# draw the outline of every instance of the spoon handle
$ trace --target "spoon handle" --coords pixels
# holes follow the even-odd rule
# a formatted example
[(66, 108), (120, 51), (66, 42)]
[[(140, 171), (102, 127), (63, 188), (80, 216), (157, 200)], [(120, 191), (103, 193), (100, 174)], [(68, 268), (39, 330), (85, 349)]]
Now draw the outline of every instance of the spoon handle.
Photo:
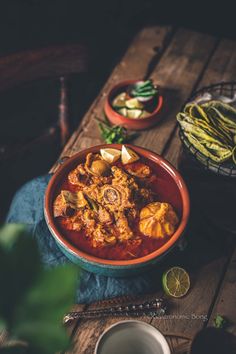
[(132, 317), (147, 316), (152, 317), (163, 316), (166, 311), (166, 305), (163, 299), (153, 299), (155, 300), (144, 302), (145, 303), (136, 304), (120, 305), (111, 307), (94, 309), (95, 310), (88, 310), (75, 312), (71, 312), (64, 316), (63, 322), (66, 324), (74, 320), (81, 319), (89, 319), (107, 317), (111, 316), (112, 317), (124, 316), (128, 317)]

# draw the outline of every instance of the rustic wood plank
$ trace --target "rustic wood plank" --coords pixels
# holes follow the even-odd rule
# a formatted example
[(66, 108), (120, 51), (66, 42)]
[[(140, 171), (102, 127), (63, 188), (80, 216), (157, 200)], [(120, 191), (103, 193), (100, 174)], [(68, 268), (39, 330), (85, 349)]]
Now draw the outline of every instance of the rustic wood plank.
[[(73, 336), (76, 325), (80, 322), (79, 321), (75, 322), (73, 321), (66, 324), (66, 330), (69, 336), (71, 337)], [(75, 304), (71, 309), (70, 311), (74, 312), (78, 311), (82, 311), (86, 309), (87, 305), (85, 304)]]
[(208, 85), (209, 84), (216, 83), (220, 81), (230, 81), (235, 80), (236, 70), (236, 42), (232, 40), (222, 39), (219, 44), (216, 51), (211, 60), (209, 66), (208, 70), (205, 72), (203, 77), (199, 85), (200, 86)]
[[(180, 108), (182, 103), (186, 100), (202, 70), (216, 44), (216, 39), (211, 36), (201, 34), (191, 31), (180, 29), (174, 37), (171, 43), (150, 76), (163, 88), (163, 93), (167, 102), (171, 102), (171, 106), (169, 106), (162, 112), (163, 118), (162, 122), (155, 127), (147, 131), (134, 141), (135, 145), (143, 146), (161, 154), (175, 126), (175, 115)], [(82, 149), (85, 144), (84, 139), (86, 140), (86, 146), (88, 147), (97, 143), (101, 143), (100, 134), (96, 123), (94, 117), (102, 117), (103, 113), (104, 98), (114, 83), (122, 80), (127, 77), (127, 72), (131, 75), (127, 78), (136, 77), (144, 77), (150, 62), (147, 63), (148, 55), (150, 61), (150, 32), (148, 32), (149, 41), (145, 41), (145, 45), (148, 45), (148, 53), (139, 40), (136, 45), (136, 50), (130, 50), (127, 56), (114, 71), (101, 93), (100, 99), (96, 102), (95, 107), (90, 110), (86, 116), (84, 125), (80, 134), (76, 133), (72, 136), (72, 143), (69, 143), (64, 152), (68, 156)], [(153, 63), (153, 53), (155, 53), (157, 45), (151, 45), (155, 50), (152, 54), (151, 60)], [(138, 49), (142, 53), (141, 57), (138, 53)], [(196, 48), (199, 49), (196, 55)], [(143, 57), (145, 52), (145, 58)]]
[[(95, 345), (99, 337), (104, 330), (113, 324), (119, 321), (128, 319), (126, 317), (113, 317), (115, 318), (110, 318), (94, 320), (84, 320), (77, 324), (77, 331), (73, 338), (73, 349), (68, 353), (74, 354), (79, 352), (85, 354), (93, 353)], [(131, 296), (123, 297), (118, 297), (113, 299), (101, 301), (93, 304), (88, 307), (91, 309), (117, 305), (122, 303), (123, 305), (133, 303), (139, 303), (153, 299), (153, 294), (147, 295), (138, 298), (138, 300)], [(140, 317), (138, 319), (146, 322), (150, 322), (150, 317)]]
[(214, 320), (217, 314), (221, 315), (228, 319), (229, 323), (229, 327), (227, 329), (236, 336), (236, 308), (235, 304), (236, 294), (236, 248), (233, 253), (226, 271), (225, 276), (218, 294), (213, 310), (209, 319), (208, 326), (212, 326), (214, 324)]
[(165, 333), (180, 333), (187, 336), (192, 337), (203, 327), (207, 320), (210, 305), (215, 293), (218, 283), (223, 271), (222, 264), (225, 264), (225, 257), (221, 257), (201, 268), (190, 272), (190, 277), (192, 281), (192, 287), (188, 295), (181, 299), (173, 299), (169, 300), (170, 306), (172, 309), (170, 316), (163, 319), (154, 319), (151, 323)]
[[(97, 129), (96, 132), (97, 136), (87, 136), (86, 134), (91, 124), (94, 125), (94, 118), (103, 107), (104, 97), (114, 84), (117, 81), (124, 80), (128, 78), (139, 77), (144, 77), (149, 69), (150, 62), (157, 61), (166, 47), (168, 40), (170, 40), (173, 29), (170, 27), (162, 26), (164, 27), (149, 27), (144, 29), (139, 33), (137, 35), (119, 64), (115, 68), (101, 92), (95, 100), (87, 113), (83, 119), (82, 123), (74, 133), (62, 152), (61, 157), (70, 156), (79, 150), (94, 145), (101, 143)], [(73, 332), (77, 325), (76, 321), (69, 326), (69, 333), (73, 333)], [(50, 171), (53, 172), (57, 169), (58, 165), (57, 162)], [(94, 321), (93, 328), (99, 327), (99, 322)], [(83, 338), (87, 340), (89, 336), (83, 334)], [(79, 340), (82, 346), (87, 344), (82, 341)], [(88, 321), (82, 321), (82, 323), (86, 323)]]
[(84, 46), (77, 44), (72, 44), (68, 45), (61, 45), (38, 49), (24, 51), (6, 56), (0, 58), (0, 91), (6, 90), (17, 85), (18, 85), (38, 79), (57, 77), (63, 75), (69, 75), (71, 74), (85, 72), (87, 68), (88, 56)]
[[(223, 276), (224, 268), (228, 258), (228, 252), (221, 257), (192, 273), (192, 279), (194, 279), (194, 286), (189, 295), (184, 299), (171, 302), (174, 310), (173, 313), (176, 318), (168, 318), (160, 320), (156, 319), (151, 322), (165, 333), (176, 332), (176, 331), (189, 336), (193, 336), (198, 330), (204, 326), (206, 317), (210, 315), (209, 310), (220, 280)], [(225, 41), (220, 44), (207, 69), (201, 81), (201, 85), (212, 77), (216, 77), (216, 72), (223, 77), (222, 80), (228, 80), (232, 73), (235, 61), (230, 58), (235, 54), (233, 54), (231, 41)], [(91, 353), (95, 343), (101, 332), (111, 324), (119, 319), (115, 319), (96, 321), (83, 321), (80, 325), (76, 333), (75, 340), (75, 345), (73, 353), (77, 353), (78, 349), (82, 353)], [(220, 301), (226, 297), (231, 291), (228, 278), (227, 274), (231, 274), (230, 270), (235, 266), (231, 265), (224, 280), (222, 290), (219, 296), (215, 310), (218, 311), (221, 303)], [(93, 144), (96, 136), (85, 136), (85, 140), (81, 142), (81, 147), (89, 143)], [(175, 145), (179, 141), (177, 135), (174, 135), (173, 140), (175, 144), (171, 144), (172, 148), (167, 150), (165, 156), (174, 149)], [(188, 93), (186, 88), (181, 98), (184, 102), (184, 97), (191, 92), (191, 89), (196, 85), (192, 82)], [(161, 148), (159, 152), (162, 152), (168, 140), (161, 140)], [(175, 126), (174, 117), (170, 126), (172, 127), (167, 131), (172, 132)], [(219, 49), (225, 50), (226, 55), (222, 55)], [(158, 74), (158, 69), (161, 64), (161, 61), (156, 68)], [(166, 74), (162, 76), (163, 84), (165, 84), (164, 78)], [(176, 44), (177, 53), (180, 53), (177, 44)], [(210, 53), (214, 48), (214, 43), (210, 49)], [(178, 108), (174, 102), (174, 111)], [(175, 87), (173, 83), (173, 88), (178, 87), (178, 81)], [(189, 65), (190, 59), (185, 59)], [(206, 68), (202, 65), (202, 72)], [(191, 51), (191, 44), (189, 43), (190, 53)], [(164, 56), (168, 54), (169, 47)], [(150, 144), (150, 139), (148, 139), (147, 144)], [(193, 80), (189, 76), (187, 80)], [(202, 301), (196, 301), (196, 299), (202, 299)], [(174, 156), (178, 156), (175, 151)], [(177, 340), (174, 346), (178, 344)], [(204, 290), (204, 299), (203, 296), (203, 288)], [(213, 316), (209, 322), (211, 323)], [(220, 61), (220, 66), (217, 65)], [(197, 78), (195, 76), (195, 83)]]
[[(95, 132), (96, 136), (86, 136), (90, 123), (93, 127), (93, 123), (92, 118), (98, 115), (98, 111), (102, 109), (105, 95), (109, 91), (116, 81), (120, 81), (128, 78), (139, 77), (144, 77), (149, 69), (150, 62), (158, 59), (161, 54), (165, 49), (169, 38), (171, 38), (172, 28), (168, 27), (150, 27), (143, 30), (136, 37), (121, 61), (119, 64), (114, 70), (101, 92), (98, 96), (85, 116), (81, 125), (68, 142), (61, 156), (70, 156), (79, 150), (89, 146), (101, 143), (97, 129)], [(85, 350), (85, 353), (90, 353), (90, 343), (93, 347), (104, 326), (101, 326), (101, 321), (82, 321), (79, 325), (79, 330), (74, 337), (74, 353), (77, 349), (79, 344), (81, 353)], [(106, 327), (118, 320), (117, 318), (106, 320)], [(74, 328), (79, 324), (74, 322), (71, 326), (70, 331), (74, 331)], [(95, 334), (91, 331), (91, 327), (96, 329)], [(52, 170), (53, 172), (57, 167), (55, 164)], [(87, 332), (90, 327), (89, 334)], [(92, 336), (93, 340), (89, 337)]]
[[(222, 81), (231, 81), (235, 79), (236, 75), (236, 42), (231, 40), (224, 39), (220, 41), (220, 42), (215, 52), (210, 61), (209, 65), (197, 87), (198, 88), (205, 86)], [(178, 130), (176, 130), (175, 134), (169, 146), (164, 155), (165, 158), (169, 161), (175, 166), (177, 166), (180, 152), (181, 148), (181, 142), (178, 136)]]
[[(116, 82), (131, 78), (142, 78), (146, 76), (146, 73), (150, 71), (150, 63), (157, 62), (167, 45), (172, 36), (173, 30), (171, 27), (165, 26), (164, 27), (157, 26), (153, 27), (149, 27), (144, 29), (137, 35), (124, 56), (120, 62), (115, 68), (104, 86), (86, 114), (77, 130), (73, 134), (62, 152), (61, 157), (66, 156), (70, 156), (83, 148), (84, 146), (89, 147), (89, 146), (101, 143), (100, 135), (98, 129), (97, 124), (94, 118), (102, 116), (103, 112), (104, 99), (109, 91)], [(50, 172), (56, 171), (57, 165), (54, 165)]]
[[(202, 79), (197, 88), (222, 81), (231, 81), (235, 79), (236, 71), (236, 42), (224, 39), (219, 44), (211, 60), (207, 69), (204, 74)], [(235, 307), (234, 303), (235, 297), (235, 282), (232, 281), (232, 277), (235, 276), (235, 264), (236, 252), (235, 250), (225, 276), (224, 281), (222, 282), (217, 299), (210, 317), (208, 325), (212, 325), (217, 312), (223, 314), (234, 322), (236, 318)], [(181, 154), (181, 142), (178, 136), (178, 132), (177, 129), (175, 134), (164, 157), (170, 161), (173, 165), (178, 166), (179, 157)], [(218, 276), (218, 282), (216, 278), (215, 290), (220, 284), (222, 270), (218, 275), (219, 270), (224, 269), (224, 266), (227, 262), (227, 258), (223, 258), (221, 264), (215, 267), (215, 272)], [(236, 327), (234, 325), (229, 328), (234, 334), (236, 331)], [(205, 269), (202, 269), (202, 273), (205, 274)], [(206, 280), (207, 283), (208, 276)], [(204, 301), (206, 304), (206, 299)]]
[(163, 155), (171, 164), (177, 168), (178, 168), (179, 162), (179, 157), (181, 153), (182, 149), (182, 145), (179, 136), (179, 131), (176, 125), (175, 130), (175, 131), (168, 147), (166, 151)]
[[(211, 325), (215, 316), (218, 312), (225, 314), (235, 321), (236, 315), (233, 303), (235, 288), (235, 284), (232, 280), (233, 275), (235, 278), (235, 264), (236, 252), (233, 256), (229, 267), (227, 271), (223, 282), (212, 314), (211, 311), (212, 302), (224, 275), (225, 267), (227, 264), (230, 252), (227, 251), (219, 259), (198, 270), (193, 276), (197, 273), (198, 280), (191, 293), (181, 303), (182, 311), (176, 310), (179, 314), (183, 313), (183, 309), (190, 311), (194, 310), (196, 314), (202, 314), (210, 317), (209, 324)], [(221, 81), (229, 81), (234, 79), (236, 72), (236, 67), (235, 63), (236, 55), (236, 42), (228, 40), (222, 40), (217, 47), (202, 78), (199, 83), (198, 87)], [(193, 335), (208, 322), (202, 321), (166, 321), (166, 330), (171, 331), (176, 327), (184, 333)], [(178, 136), (177, 128), (169, 146), (164, 155), (173, 165), (177, 166), (181, 148), (181, 143)], [(164, 324), (157, 321), (153, 321), (154, 324), (163, 328)], [(231, 331), (235, 331), (234, 325)], [(201, 299), (201, 301), (196, 301), (196, 299)]]
[[(166, 143), (171, 132), (175, 126), (175, 113), (180, 107), (182, 100), (186, 99), (202, 71), (217, 41), (213, 37), (207, 36), (193, 32), (183, 30), (179, 30), (157, 65), (152, 76), (159, 84), (166, 87), (172, 93), (173, 101), (171, 109), (165, 117), (165, 121), (156, 128), (145, 133), (137, 141), (139, 144), (159, 152), (163, 150)], [(113, 319), (96, 321), (82, 321), (79, 326), (75, 334), (74, 340), (75, 340), (73, 353), (79, 352), (82, 353), (91, 353), (98, 338), (103, 330), (119, 319), (114, 318)], [(97, 132), (91, 130), (92, 124), (91, 122), (87, 129), (84, 130), (85, 138), (82, 138), (76, 148), (82, 148), (83, 144), (94, 143), (94, 139), (97, 139)], [(180, 96), (176, 96), (176, 88), (180, 91)], [(187, 71), (185, 80), (181, 79)], [(103, 102), (97, 109), (101, 109)], [(151, 321), (148, 318), (142, 320)], [(199, 47), (204, 48), (199, 51)], [(156, 324), (155, 320), (153, 323)], [(165, 322), (163, 321), (165, 327)]]
[(187, 98), (195, 85), (214, 49), (217, 42), (215, 38), (207, 35), (182, 29), (180, 29), (176, 34), (151, 76), (163, 89), (164, 101), (166, 104), (166, 111), (162, 112), (163, 118), (162, 122), (152, 129), (141, 135), (134, 143), (152, 150), (162, 155), (162, 153), (175, 127), (176, 123), (175, 117), (181, 106)]

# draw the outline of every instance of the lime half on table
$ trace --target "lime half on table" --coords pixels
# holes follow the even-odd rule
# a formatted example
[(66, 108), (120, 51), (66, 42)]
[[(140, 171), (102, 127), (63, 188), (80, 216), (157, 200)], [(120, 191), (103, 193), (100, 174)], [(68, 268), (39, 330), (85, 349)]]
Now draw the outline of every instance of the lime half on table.
[(163, 288), (166, 294), (173, 297), (178, 298), (182, 297), (188, 293), (190, 286), (190, 279), (188, 274), (183, 268), (179, 267), (173, 267), (163, 273), (162, 280)]

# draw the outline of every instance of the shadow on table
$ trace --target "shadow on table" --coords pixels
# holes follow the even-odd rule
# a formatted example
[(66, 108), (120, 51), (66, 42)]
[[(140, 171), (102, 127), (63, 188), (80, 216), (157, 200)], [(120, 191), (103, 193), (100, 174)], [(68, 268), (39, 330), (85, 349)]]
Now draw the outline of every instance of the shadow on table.
[[(235, 182), (228, 178), (221, 178), (211, 173), (207, 173), (201, 170), (193, 170), (189, 162), (184, 159), (180, 165), (180, 170), (186, 182), (189, 189), (191, 200), (191, 214), (188, 227), (185, 234), (184, 239), (185, 246), (183, 250), (176, 248), (172, 250), (162, 263), (158, 264), (150, 274), (153, 284), (160, 287), (162, 273), (171, 266), (181, 266), (191, 273), (223, 257), (229, 256), (234, 248), (232, 247), (235, 243), (236, 222), (235, 215), (236, 193), (236, 187)], [(153, 289), (154, 291), (159, 289)]]
[(236, 354), (236, 337), (232, 334), (223, 330), (209, 327), (199, 332), (194, 339), (192, 343), (190, 354), (208, 354), (212, 353), (217, 354)]
[[(161, 86), (161, 84), (158, 80), (158, 76), (154, 81), (154, 84), (156, 84), (158, 89), (159, 94), (163, 97), (163, 106), (162, 106), (160, 111), (158, 114), (159, 119), (158, 117), (157, 130), (159, 125), (164, 124), (165, 124), (170, 121), (171, 125), (173, 121), (173, 118), (175, 118), (176, 112), (180, 110), (180, 104), (183, 100), (183, 98), (181, 94), (181, 90), (171, 87), (165, 86)], [(175, 128), (172, 133), (169, 137), (169, 141), (171, 140), (172, 136), (172, 135), (175, 131)], [(167, 141), (166, 146), (168, 146), (168, 142)]]
[(186, 232), (185, 239), (185, 246), (183, 250), (177, 248), (173, 249), (162, 263), (157, 265), (150, 273), (150, 279), (154, 286), (153, 291), (158, 290), (155, 285), (160, 288), (162, 274), (167, 269), (173, 266), (180, 266), (185, 268), (189, 272), (197, 270), (210, 263), (222, 257), (227, 252), (228, 248), (226, 240), (226, 234), (222, 235), (222, 231), (218, 228), (211, 224), (209, 222), (204, 216), (194, 212), (194, 207), (190, 219), (189, 226)]

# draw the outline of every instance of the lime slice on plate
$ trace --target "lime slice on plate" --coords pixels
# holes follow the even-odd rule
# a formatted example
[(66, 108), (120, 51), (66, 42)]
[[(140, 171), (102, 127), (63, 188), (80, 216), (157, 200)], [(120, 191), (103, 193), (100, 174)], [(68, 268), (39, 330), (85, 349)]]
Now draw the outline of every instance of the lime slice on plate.
[(124, 145), (122, 145), (121, 160), (123, 164), (126, 164), (134, 162), (138, 160), (139, 160), (139, 156), (132, 150), (128, 148)]
[(106, 148), (104, 149), (100, 149), (100, 152), (102, 157), (105, 161), (109, 163), (113, 163), (117, 161), (120, 157), (121, 155), (121, 151), (117, 149), (110, 148)]
[(163, 288), (166, 294), (173, 297), (178, 298), (182, 297), (188, 293), (190, 286), (190, 279), (188, 274), (183, 268), (177, 267), (172, 267), (163, 274), (162, 278), (162, 282)]
[(140, 102), (139, 101), (137, 98), (133, 98), (126, 100), (126, 107), (130, 109), (143, 109), (144, 107), (142, 103)]
[(128, 109), (127, 112), (127, 117), (130, 118), (136, 119), (141, 117), (142, 113), (142, 110), (138, 109)]

